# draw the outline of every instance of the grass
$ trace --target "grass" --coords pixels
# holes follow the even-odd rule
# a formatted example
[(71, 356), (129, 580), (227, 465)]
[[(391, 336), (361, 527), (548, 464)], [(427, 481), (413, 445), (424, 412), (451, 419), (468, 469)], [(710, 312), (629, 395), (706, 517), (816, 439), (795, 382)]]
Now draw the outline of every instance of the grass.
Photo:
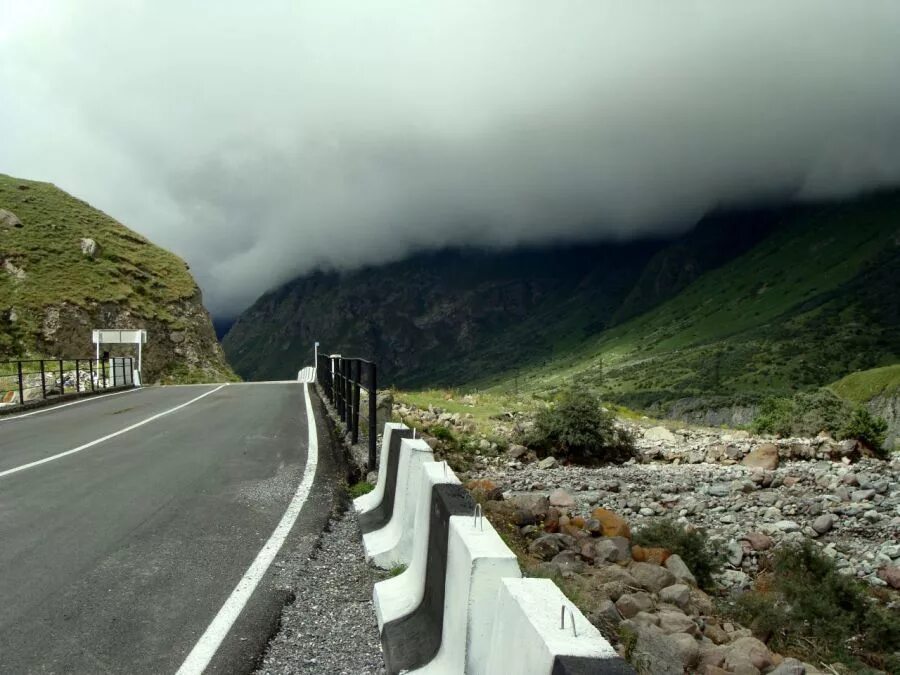
[(402, 563), (395, 563), (387, 570), (388, 576), (391, 578), (398, 576), (407, 570), (407, 565)]
[[(160, 319), (175, 324), (176, 317), (169, 308), (174, 302), (195, 296), (197, 288), (185, 262), (173, 254), (158, 247), (112, 218), (49, 183), (24, 180), (0, 174), (0, 208), (12, 211), (22, 222), (22, 227), (0, 227), (0, 257), (25, 273), (24, 280), (0, 271), (0, 307), (15, 308), (17, 329), (23, 334), (17, 353), (30, 352), (32, 342), (27, 338), (39, 331), (46, 306), (68, 303), (80, 307), (92, 307), (100, 303), (116, 303), (127, 307), (137, 317)], [(101, 253), (95, 260), (83, 255), (80, 246), (81, 238), (93, 238), (101, 247)]]
[(859, 403), (865, 403), (878, 396), (891, 396), (900, 392), (900, 363), (892, 365), (853, 373), (831, 384), (829, 388), (842, 398)]
[(354, 499), (369, 493), (375, 488), (375, 485), (367, 481), (360, 481), (348, 487), (348, 492), (351, 498)]
[[(496, 425), (496, 417), (508, 410), (533, 410), (537, 405), (531, 396), (518, 397), (501, 392), (493, 391), (488, 392), (478, 391), (468, 394), (456, 389), (426, 389), (418, 391), (393, 391), (395, 401), (408, 406), (413, 405), (422, 410), (427, 410), (429, 406), (442, 409), (445, 413), (458, 414), (463, 418), (468, 414), (472, 415), (476, 433), (491, 436)], [(464, 398), (470, 396), (468, 404)]]

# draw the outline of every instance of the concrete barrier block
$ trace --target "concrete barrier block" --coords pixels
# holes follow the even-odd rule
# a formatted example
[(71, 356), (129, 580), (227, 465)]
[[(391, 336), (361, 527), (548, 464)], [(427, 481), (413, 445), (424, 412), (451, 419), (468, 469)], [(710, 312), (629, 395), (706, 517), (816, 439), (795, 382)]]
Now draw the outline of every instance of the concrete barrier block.
[(482, 674), (502, 672), (517, 672), (513, 670), (488, 671), (486, 667), (490, 655), (496, 601), (502, 579), (521, 577), (516, 556), (505, 544), (488, 521), (479, 517), (477, 521), (471, 515), (450, 517), (445, 594), (440, 647), (434, 659), (413, 672), (434, 675), (456, 675), (460, 673)]
[[(495, 602), (496, 616), (492, 627), (491, 646), (482, 670), (466, 672), (491, 673), (507, 672), (528, 675), (634, 674), (633, 669), (620, 657), (600, 633), (564, 595), (554, 583), (547, 579), (525, 578), (521, 579), (505, 578), (499, 585)], [(561, 607), (565, 607), (565, 627), (561, 627)], [(574, 632), (571, 624), (574, 617)]]
[(353, 500), (354, 509), (359, 515), (377, 508), (383, 501), (388, 491), (388, 476), (392, 474), (396, 485), (396, 477), (397, 455), (399, 451), (399, 437), (409, 437), (411, 430), (405, 425), (401, 423), (389, 423), (384, 426), (378, 464), (378, 477), (376, 485), (372, 491)]
[(423, 466), (424, 472), (415, 506), (414, 529), (415, 535), (413, 539), (411, 559), (407, 569), (403, 573), (375, 584), (373, 592), (373, 598), (379, 630), (383, 628), (384, 624), (398, 619), (413, 612), (422, 602), (424, 596), (429, 547), (437, 544), (431, 541), (431, 521), (433, 490), (435, 486), (444, 484), (459, 485), (459, 480), (444, 462), (426, 462)]
[(387, 569), (398, 564), (408, 565), (411, 559), (413, 538), (415, 533), (415, 503), (424, 477), (423, 464), (433, 462), (433, 454), (431, 449), (422, 439), (402, 439), (400, 443), (395, 494), (391, 518), (383, 527), (363, 534), (363, 541), (366, 552), (367, 559), (380, 567)]

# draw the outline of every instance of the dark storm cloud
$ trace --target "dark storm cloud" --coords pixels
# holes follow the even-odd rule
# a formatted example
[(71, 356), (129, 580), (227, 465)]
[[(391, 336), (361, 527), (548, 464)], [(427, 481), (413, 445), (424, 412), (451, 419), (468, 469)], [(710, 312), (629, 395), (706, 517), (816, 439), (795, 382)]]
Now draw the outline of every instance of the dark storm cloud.
[(231, 314), (274, 285), (317, 267), (349, 267), (395, 259), (415, 250), (451, 244), (498, 246), (551, 241), (633, 237), (687, 226), (711, 208), (762, 198), (823, 199), (900, 182), (900, 8), (894, 0), (852, 3), (845, 0), (624, 2), (297, 2), (53, 1), (8, 4), (0, 0), (0, 171), (54, 181), (189, 259), (214, 313)]

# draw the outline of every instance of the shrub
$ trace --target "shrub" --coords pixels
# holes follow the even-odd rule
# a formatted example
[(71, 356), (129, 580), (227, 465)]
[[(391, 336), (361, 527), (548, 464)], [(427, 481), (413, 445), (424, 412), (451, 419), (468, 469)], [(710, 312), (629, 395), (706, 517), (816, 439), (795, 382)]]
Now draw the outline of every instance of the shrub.
[(367, 481), (361, 481), (349, 486), (348, 491), (352, 499), (354, 499), (370, 492), (376, 487), (371, 483)]
[(714, 584), (713, 576), (721, 570), (723, 563), (721, 556), (711, 547), (704, 530), (698, 529), (686, 529), (670, 518), (664, 518), (645, 526), (634, 534), (633, 542), (644, 547), (657, 547), (664, 548), (680, 556), (693, 574), (702, 588), (712, 588)]
[(791, 650), (811, 659), (856, 659), (882, 669), (887, 663), (889, 672), (895, 672), (900, 660), (890, 654), (900, 649), (900, 616), (877, 604), (860, 582), (839, 572), (833, 561), (820, 552), (808, 539), (801, 544), (787, 545), (777, 549), (771, 562), (771, 578), (767, 588), (750, 591), (740, 598), (735, 608), (738, 619), (753, 626), (759, 635), (770, 638), (770, 645), (777, 650)]
[(524, 438), (525, 444), (533, 448), (542, 456), (550, 455), (567, 458), (577, 463), (592, 463), (600, 461), (620, 461), (633, 455), (633, 441), (628, 433), (615, 427), (613, 415), (602, 408), (599, 399), (583, 386), (574, 386), (562, 391), (556, 403), (540, 411), (536, 416), (533, 430)]
[(821, 389), (816, 391), (799, 393), (790, 398), (778, 397), (763, 400), (758, 413), (750, 426), (755, 433), (769, 433), (781, 436), (814, 436), (821, 432), (837, 435), (853, 411), (847, 403), (828, 390)]
[(434, 425), (429, 428), (429, 433), (437, 439), (439, 440), (451, 442), (455, 440), (454, 436), (451, 430), (445, 426), (441, 425)]
[(864, 407), (860, 406), (856, 408), (847, 420), (840, 432), (841, 439), (856, 439), (875, 451), (881, 453), (887, 436), (888, 425), (884, 419), (873, 415)]

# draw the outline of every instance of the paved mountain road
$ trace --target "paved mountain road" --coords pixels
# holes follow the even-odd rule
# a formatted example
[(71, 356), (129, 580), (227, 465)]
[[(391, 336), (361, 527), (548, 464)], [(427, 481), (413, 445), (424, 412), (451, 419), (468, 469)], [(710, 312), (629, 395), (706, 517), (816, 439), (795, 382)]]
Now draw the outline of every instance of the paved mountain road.
[[(292, 382), (217, 386), (156, 387), (92, 399), (27, 416), (0, 419), (0, 673), (174, 673), (185, 663), (184, 672), (212, 672), (235, 673), (251, 671), (286, 601), (274, 589), (266, 552), (277, 552), (276, 530), (287, 537), (282, 554), (303, 536), (319, 533), (329, 513), (336, 470), (321, 420), (311, 435), (307, 418), (320, 403), (306, 384)], [(248, 601), (230, 596), (239, 583)], [(296, 524), (285, 513), (298, 512)], [(310, 452), (317, 438), (322, 446)]]

